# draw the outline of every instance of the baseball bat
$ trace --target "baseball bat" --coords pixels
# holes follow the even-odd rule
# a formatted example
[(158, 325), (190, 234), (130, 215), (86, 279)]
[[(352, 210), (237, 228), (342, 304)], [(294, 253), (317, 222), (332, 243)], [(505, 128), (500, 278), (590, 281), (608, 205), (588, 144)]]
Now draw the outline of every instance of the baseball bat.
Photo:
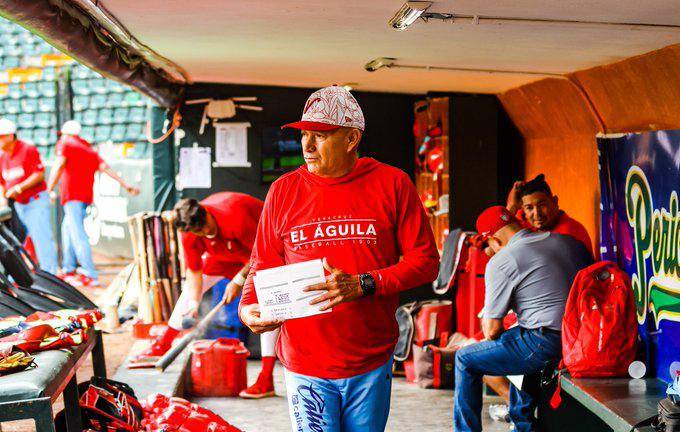
[(224, 301), (221, 301), (212, 309), (198, 322), (196, 326), (191, 332), (184, 336), (177, 342), (173, 345), (171, 349), (164, 354), (155, 364), (155, 368), (162, 372), (166, 369), (189, 344), (193, 340), (202, 336), (207, 329), (207, 327), (212, 320), (224, 305)]
[(144, 223), (143, 224), (144, 213), (137, 213), (134, 217), (134, 224), (135, 240), (137, 243), (137, 251), (140, 281), (139, 310), (139, 314), (145, 324), (154, 322), (154, 318), (153, 309), (150, 297), (150, 284), (148, 272)]

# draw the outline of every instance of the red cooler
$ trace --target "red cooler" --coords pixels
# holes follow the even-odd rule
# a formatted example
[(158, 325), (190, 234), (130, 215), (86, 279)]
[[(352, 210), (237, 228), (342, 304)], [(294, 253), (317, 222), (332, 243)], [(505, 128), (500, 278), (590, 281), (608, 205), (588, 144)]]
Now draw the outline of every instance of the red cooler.
[(191, 346), (191, 364), (189, 389), (192, 395), (209, 397), (216, 396), (236, 396), (247, 387), (247, 359), (250, 353), (239, 339), (222, 338), (214, 340), (201, 340), (193, 342)]

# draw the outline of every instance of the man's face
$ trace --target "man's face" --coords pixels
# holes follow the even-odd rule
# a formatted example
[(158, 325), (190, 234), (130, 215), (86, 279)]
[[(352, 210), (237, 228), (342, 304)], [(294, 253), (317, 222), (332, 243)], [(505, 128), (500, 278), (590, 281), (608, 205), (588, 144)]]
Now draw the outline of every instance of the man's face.
[(349, 161), (353, 159), (357, 143), (352, 138), (357, 132), (350, 128), (341, 128), (331, 131), (302, 131), (302, 145), (303, 155), (309, 172), (324, 177), (335, 177), (344, 174)]
[(523, 196), (522, 199), (522, 207), (526, 217), (533, 227), (539, 230), (549, 230), (555, 225), (559, 216), (559, 211), (558, 200), (556, 196), (551, 196), (543, 192), (535, 192), (535, 193)]
[(216, 235), (217, 231), (217, 227), (216, 222), (212, 215), (209, 212), (206, 217), (206, 224), (202, 228), (198, 229), (197, 228), (189, 230), (192, 234), (201, 237), (212, 237)]
[(0, 135), (0, 149), (5, 150), (11, 143), (15, 141), (15, 138), (13, 134), (10, 134), (6, 135)]

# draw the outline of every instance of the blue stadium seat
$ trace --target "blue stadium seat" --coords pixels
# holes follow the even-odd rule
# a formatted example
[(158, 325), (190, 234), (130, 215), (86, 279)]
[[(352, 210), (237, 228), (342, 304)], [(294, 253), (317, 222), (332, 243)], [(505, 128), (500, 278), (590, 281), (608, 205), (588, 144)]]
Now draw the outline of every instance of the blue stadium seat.
[(107, 87), (110, 93), (123, 93), (127, 91), (127, 87), (113, 80), (108, 80), (107, 85)]
[(104, 94), (108, 93), (107, 84), (107, 80), (104, 78), (95, 78), (89, 80), (91, 90), (95, 93), (100, 94)]
[(106, 95), (102, 94), (96, 94), (92, 96), (91, 95), (90, 104), (90, 108), (95, 109), (97, 109), (105, 107), (106, 103)]
[(109, 108), (117, 108), (122, 106), (123, 104), (123, 93), (109, 93), (107, 97), (107, 101), (106, 106)]
[(114, 123), (124, 123), (128, 121), (129, 117), (129, 109), (124, 107), (119, 107), (121, 108), (116, 108), (114, 111), (113, 119)]
[(105, 125), (100, 125), (102, 126), (97, 126), (95, 132), (94, 140), (96, 143), (100, 143), (108, 141), (111, 139), (111, 133), (112, 129), (111, 126)]
[(21, 63), (20, 54), (21, 56), (20, 50), (15, 56), (10, 50), (9, 54), (11, 55), (4, 57), (3, 66), (4, 69), (15, 68), (19, 67)]
[(39, 81), (37, 84), (39, 92), (42, 96), (47, 97), (55, 97), (57, 93), (57, 89), (55, 81)]
[(71, 87), (74, 95), (88, 95), (92, 93), (90, 86), (90, 81), (87, 79), (80, 79), (76, 80), (71, 80)]
[(90, 109), (83, 112), (82, 123), (84, 125), (93, 126), (97, 125), (98, 116), (98, 112), (99, 111)]
[(17, 132), (17, 136), (22, 140), (30, 143), (34, 143), (33, 130), (34, 129), (19, 129)]
[(37, 127), (44, 128), (48, 128), (53, 127), (56, 123), (56, 116), (50, 113), (37, 113), (34, 117), (34, 121)]
[(43, 97), (39, 99), (38, 100), (38, 110), (41, 112), (54, 112), (56, 109), (56, 99), (53, 97)]
[(38, 111), (38, 100), (33, 98), (23, 98), (25, 99), (21, 99), (21, 108), (23, 112), (28, 113), (33, 113), (37, 111)]
[(82, 124), (83, 122), (84, 112), (82, 111), (74, 111), (73, 120), (75, 120)]
[(8, 96), (13, 99), (18, 99), (22, 97), (23, 94), (20, 83), (9, 83), (8, 86)]
[(84, 126), (82, 129), (81, 134), (80, 136), (84, 139), (90, 142), (92, 142), (94, 138), (95, 130), (96, 129), (92, 126)]
[(56, 74), (56, 69), (53, 67), (45, 67), (44, 69), (43, 67), (43, 72), (42, 79), (46, 81), (54, 81), (56, 78), (57, 72)]
[(146, 112), (145, 108), (137, 107), (130, 109), (130, 112), (129, 121), (136, 123), (146, 122)]
[(5, 114), (0, 117), (5, 118), (14, 122), (15, 123), (17, 122), (18, 116), (17, 114)]
[(24, 83), (24, 88), (23, 88), (25, 96), (26, 96), (30, 98), (36, 98), (39, 96), (39, 92), (38, 85), (36, 82), (28, 82)]
[(125, 141), (126, 139), (126, 125), (124, 124), (118, 124), (114, 126), (113, 127), (111, 133), (111, 140), (115, 143), (120, 143)]
[(127, 125), (126, 136), (126, 140), (134, 142), (139, 140), (141, 135), (143, 137), (144, 132), (141, 124), (137, 123), (131, 123)]
[(85, 79), (89, 78), (89, 69), (86, 67), (82, 65), (77, 64), (71, 67), (71, 78), (72, 80), (79, 79)]
[(33, 135), (34, 143), (39, 146), (45, 146), (50, 145), (49, 129), (35, 129)]
[(4, 104), (5, 112), (12, 114), (18, 114), (21, 110), (21, 105), (19, 100), (17, 99), (5, 99)]
[(35, 126), (34, 121), (33, 114), (29, 113), (22, 113), (18, 116), (17, 123), (17, 127), (23, 129), (27, 129), (32, 128)]
[(80, 96), (74, 96), (72, 106), (73, 104), (73, 109), (76, 111), (82, 111), (88, 109), (90, 105), (90, 97), (88, 96), (82, 95)]
[(113, 121), (113, 110), (109, 108), (106, 108), (99, 110), (98, 121), (99, 124), (111, 124)]
[(124, 98), (124, 106), (143, 106), (146, 104), (145, 103), (142, 99), (141, 94), (138, 93), (133, 91), (129, 91), (125, 93)]

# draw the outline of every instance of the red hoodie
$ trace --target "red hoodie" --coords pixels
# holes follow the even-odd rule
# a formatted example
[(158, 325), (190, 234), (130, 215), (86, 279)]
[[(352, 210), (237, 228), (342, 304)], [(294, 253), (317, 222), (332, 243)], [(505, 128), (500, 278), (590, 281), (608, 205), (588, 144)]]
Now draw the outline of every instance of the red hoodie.
[(372, 273), (376, 281), (375, 295), (340, 304), (329, 313), (306, 318), (289, 320), (284, 323), (277, 345), (278, 356), (285, 368), (293, 372), (310, 376), (333, 379), (356, 376), (379, 367), (390, 358), (398, 337), (398, 329), (395, 317), (399, 292), (430, 282), (437, 277), (439, 257), (427, 216), (413, 184), (404, 172), (370, 158), (361, 158), (349, 174), (339, 178), (323, 178), (310, 173), (303, 167), (282, 177), (272, 185), (266, 199), (251, 259), (252, 267), (242, 294), (241, 306), (256, 303), (257, 299), (252, 280), (255, 271), (325, 257), (330, 265), (350, 274)]

